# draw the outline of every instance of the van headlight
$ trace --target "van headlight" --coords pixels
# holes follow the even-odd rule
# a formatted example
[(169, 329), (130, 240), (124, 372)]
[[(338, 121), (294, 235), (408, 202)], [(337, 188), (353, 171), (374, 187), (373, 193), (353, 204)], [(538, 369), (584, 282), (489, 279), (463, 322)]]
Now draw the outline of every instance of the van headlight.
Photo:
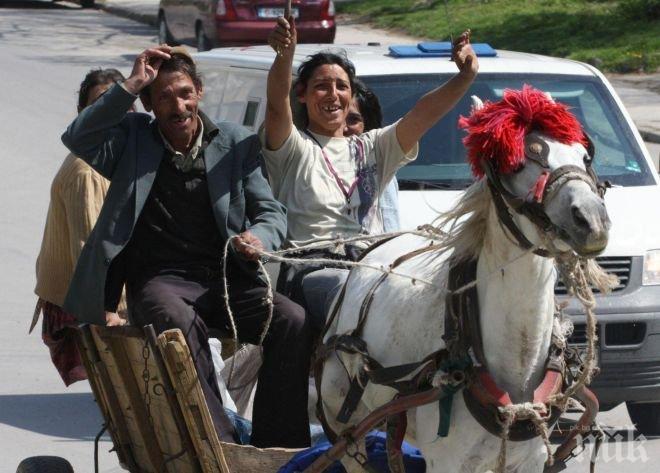
[(643, 272), (642, 285), (660, 285), (660, 249), (656, 249), (647, 251), (644, 257)]

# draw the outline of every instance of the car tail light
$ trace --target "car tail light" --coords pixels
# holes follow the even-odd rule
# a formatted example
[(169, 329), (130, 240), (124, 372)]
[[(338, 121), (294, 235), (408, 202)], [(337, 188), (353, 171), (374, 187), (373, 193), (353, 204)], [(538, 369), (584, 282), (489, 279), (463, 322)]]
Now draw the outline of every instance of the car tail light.
[(334, 19), (335, 15), (335, 6), (333, 0), (324, 0), (321, 6), (321, 20), (327, 20)]
[(236, 20), (237, 16), (236, 12), (234, 8), (232, 0), (218, 0), (216, 11), (216, 18), (226, 20)]

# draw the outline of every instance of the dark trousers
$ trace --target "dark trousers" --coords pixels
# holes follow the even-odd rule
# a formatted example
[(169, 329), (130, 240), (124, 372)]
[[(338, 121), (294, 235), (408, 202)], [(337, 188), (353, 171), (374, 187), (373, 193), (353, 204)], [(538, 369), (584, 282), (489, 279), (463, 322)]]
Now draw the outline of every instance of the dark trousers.
[[(208, 341), (208, 327), (229, 330), (229, 322), (223, 298), (224, 291), (218, 275), (207, 271), (171, 270), (129, 281), (127, 287), (129, 306), (132, 322), (137, 325), (153, 324), (157, 333), (173, 328), (181, 329), (190, 348), (209, 409), (221, 438), (231, 441), (232, 432), (223, 409)], [(305, 447), (310, 445), (309, 423), (307, 409), (309, 366), (312, 346), (312, 335), (303, 308), (275, 292), (273, 318), (263, 344), (264, 359), (259, 375), (253, 410), (253, 429), (251, 443), (258, 447)], [(230, 306), (233, 313), (240, 341), (257, 344), (268, 315), (265, 288), (240, 279), (229, 281)]]

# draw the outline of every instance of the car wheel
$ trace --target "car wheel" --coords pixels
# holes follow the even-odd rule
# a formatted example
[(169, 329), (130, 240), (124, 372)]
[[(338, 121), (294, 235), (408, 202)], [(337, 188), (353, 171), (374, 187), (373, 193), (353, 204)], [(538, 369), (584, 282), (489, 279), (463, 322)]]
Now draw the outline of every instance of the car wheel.
[(660, 403), (638, 403), (626, 402), (626, 406), (632, 422), (635, 424), (638, 431), (645, 436), (656, 436), (660, 435)]
[(165, 16), (162, 12), (158, 18), (158, 44), (176, 45), (175, 41), (170, 32), (166, 21)]
[(66, 459), (54, 456), (37, 456), (24, 459), (19, 465), (15, 473), (74, 473), (73, 467), (71, 465)]
[(82, 8), (90, 8), (94, 7), (95, 1), (96, 0), (81, 0), (80, 3)]
[(211, 50), (211, 43), (209, 39), (205, 34), (201, 25), (198, 25), (196, 29), (196, 42), (197, 50), (201, 52)]

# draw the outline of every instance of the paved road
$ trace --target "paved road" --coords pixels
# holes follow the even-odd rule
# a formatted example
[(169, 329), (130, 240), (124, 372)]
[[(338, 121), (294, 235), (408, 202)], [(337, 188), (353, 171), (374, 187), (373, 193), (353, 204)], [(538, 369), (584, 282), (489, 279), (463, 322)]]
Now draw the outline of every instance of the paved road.
[[(39, 249), (51, 179), (67, 152), (58, 137), (75, 114), (75, 91), (82, 77), (91, 67), (114, 66), (128, 74), (135, 53), (156, 41), (155, 29), (99, 11), (79, 9), (71, 4), (59, 4), (23, 2), (15, 5), (4, 3), (0, 9), (0, 61), (2, 73), (0, 128), (0, 149), (4, 150), (0, 178), (0, 200), (2, 204), (0, 238), (0, 301), (0, 468), (0, 473), (12, 472), (22, 458), (33, 455), (60, 455), (70, 460), (78, 473), (92, 472), (92, 441), (100, 427), (101, 421), (87, 385), (79, 382), (66, 390), (53, 368), (38, 335), (27, 336), (26, 331), (34, 304), (34, 261)], [(619, 473), (625, 464), (632, 473), (658, 471), (649, 462), (641, 463), (642, 452), (649, 458), (660, 458), (660, 439), (644, 444), (615, 442), (608, 445), (607, 454), (610, 461), (598, 471)], [(630, 422), (623, 408), (601, 417), (608, 425), (623, 426), (622, 435), (634, 435), (628, 427)], [(101, 471), (106, 473), (119, 471), (113, 454), (107, 454), (110, 444), (106, 438), (101, 445)], [(568, 472), (587, 471), (585, 464), (576, 464)], [(638, 460), (619, 463), (615, 460), (617, 450), (620, 457)]]
[[(90, 67), (113, 66), (128, 74), (136, 53), (156, 40), (154, 28), (98, 11), (80, 9), (72, 4), (24, 3), (19, 8), (0, 7), (0, 61), (2, 65), (0, 95), (2, 110), (0, 117), (2, 160), (3, 171), (0, 175), (0, 199), (2, 203), (0, 241), (0, 372), (0, 473), (13, 472), (22, 458), (37, 454), (60, 455), (69, 459), (79, 473), (93, 472), (92, 440), (100, 429), (101, 421), (87, 383), (77, 383), (66, 390), (54, 369), (38, 334), (27, 335), (27, 329), (34, 305), (34, 265), (39, 249), (48, 202), (50, 181), (67, 152), (60, 140), (61, 133), (76, 114), (76, 88)], [(117, 470), (114, 455), (102, 454), (103, 472)], [(102, 450), (107, 452), (111, 445), (106, 440)]]

